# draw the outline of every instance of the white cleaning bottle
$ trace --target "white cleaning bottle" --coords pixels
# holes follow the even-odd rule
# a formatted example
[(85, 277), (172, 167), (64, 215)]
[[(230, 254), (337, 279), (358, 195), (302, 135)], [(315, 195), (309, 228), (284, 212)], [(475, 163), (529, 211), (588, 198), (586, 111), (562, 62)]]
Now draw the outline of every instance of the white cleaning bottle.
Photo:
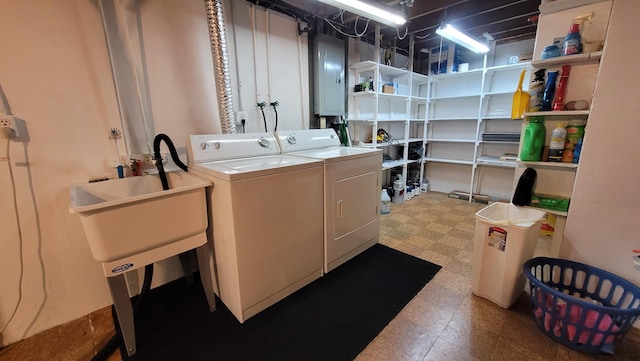
[(395, 203), (402, 203), (404, 202), (405, 194), (405, 186), (401, 176), (399, 174), (397, 178), (394, 182), (393, 186), (394, 194), (393, 192), (392, 202)]
[(562, 122), (559, 122), (556, 127), (551, 134), (551, 139), (549, 147), (549, 151), (548, 160), (551, 162), (561, 162), (563, 152), (565, 148), (566, 134), (566, 123)]
[(380, 210), (382, 215), (388, 214), (390, 213), (391, 203), (391, 199), (386, 189), (382, 189), (381, 194), (381, 206)]

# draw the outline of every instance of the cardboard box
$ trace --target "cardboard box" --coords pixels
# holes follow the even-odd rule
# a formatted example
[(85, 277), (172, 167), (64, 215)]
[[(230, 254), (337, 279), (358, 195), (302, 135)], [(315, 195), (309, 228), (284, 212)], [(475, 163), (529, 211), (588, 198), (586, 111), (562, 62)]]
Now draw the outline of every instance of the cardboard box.
[(384, 93), (391, 94), (395, 94), (395, 88), (393, 86), (387, 85), (383, 85), (382, 88), (382, 92)]

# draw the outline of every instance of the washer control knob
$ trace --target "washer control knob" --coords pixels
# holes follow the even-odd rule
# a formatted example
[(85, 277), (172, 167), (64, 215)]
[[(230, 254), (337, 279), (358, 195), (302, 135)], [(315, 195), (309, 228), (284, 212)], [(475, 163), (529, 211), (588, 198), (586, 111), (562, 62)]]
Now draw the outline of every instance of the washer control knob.
[(265, 148), (269, 147), (270, 143), (268, 139), (263, 137), (262, 137), (258, 140), (258, 144), (262, 147)]
[(200, 143), (200, 146), (201, 150), (206, 150), (209, 146), (209, 144), (207, 143)]
[(220, 149), (221, 147), (221, 143), (219, 142), (215, 142), (214, 144), (214, 148), (216, 149)]
[(288, 135), (286, 138), (287, 142), (290, 144), (296, 144), (296, 139), (294, 135)]

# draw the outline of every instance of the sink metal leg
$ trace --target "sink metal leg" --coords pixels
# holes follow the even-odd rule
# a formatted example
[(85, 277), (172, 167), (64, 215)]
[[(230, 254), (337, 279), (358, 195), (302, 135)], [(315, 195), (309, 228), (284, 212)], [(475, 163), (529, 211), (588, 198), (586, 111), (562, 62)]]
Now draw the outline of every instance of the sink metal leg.
[(191, 250), (179, 254), (179, 260), (180, 260), (184, 275), (187, 285), (192, 285), (193, 283), (193, 272), (191, 267), (192, 263), (192, 250)]
[(128, 290), (124, 274), (112, 277), (107, 277), (108, 284), (110, 289), (111, 295), (113, 301), (125, 345), (127, 350), (127, 354), (130, 356), (136, 353), (135, 331), (133, 310), (130, 298), (129, 297)]
[(215, 301), (214, 286), (215, 278), (213, 273), (214, 269), (212, 263), (212, 254), (207, 243), (204, 244), (196, 249), (201, 280), (211, 312), (215, 311), (216, 307)]

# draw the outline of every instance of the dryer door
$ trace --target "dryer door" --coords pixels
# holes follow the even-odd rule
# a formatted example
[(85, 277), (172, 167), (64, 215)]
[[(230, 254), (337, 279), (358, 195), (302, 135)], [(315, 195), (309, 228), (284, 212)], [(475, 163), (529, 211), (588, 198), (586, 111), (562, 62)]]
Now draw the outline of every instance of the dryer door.
[(334, 189), (333, 235), (333, 239), (338, 239), (362, 227), (375, 221), (377, 216), (377, 207), (378, 203), (377, 198), (371, 195), (378, 194), (378, 172), (369, 172), (339, 180), (334, 183)]

